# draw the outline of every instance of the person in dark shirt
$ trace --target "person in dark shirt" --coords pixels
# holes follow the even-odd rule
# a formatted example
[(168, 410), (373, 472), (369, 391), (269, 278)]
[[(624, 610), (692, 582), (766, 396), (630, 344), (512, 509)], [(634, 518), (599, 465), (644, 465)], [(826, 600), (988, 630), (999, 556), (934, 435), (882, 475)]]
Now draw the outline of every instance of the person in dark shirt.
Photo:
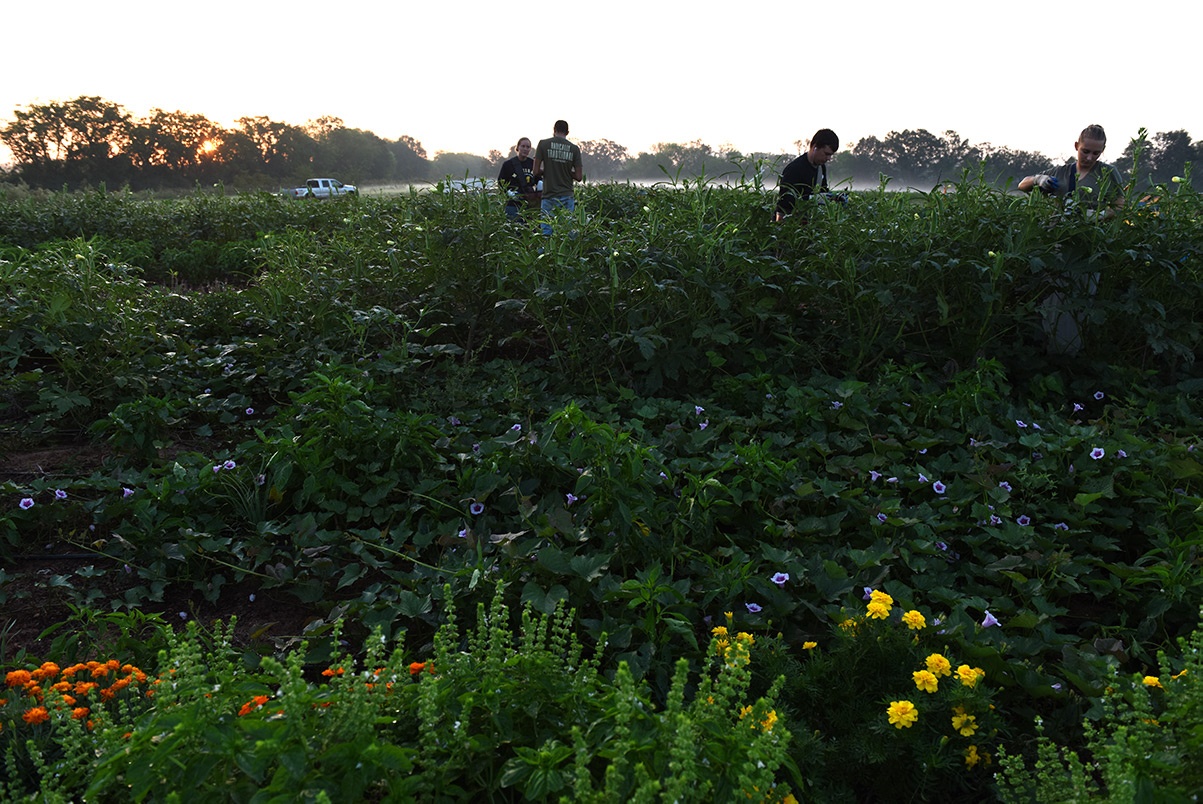
[(798, 200), (808, 201), (814, 192), (828, 192), (826, 164), (839, 148), (839, 138), (831, 129), (820, 129), (810, 140), (807, 152), (790, 162), (785, 168), (778, 183), (779, 195), (775, 212), (775, 220), (779, 222), (792, 213)]
[(530, 154), (532, 147), (531, 141), (526, 137), (521, 137), (515, 147), (516, 155), (502, 163), (498, 179), (499, 188), (507, 195), (505, 210), (508, 219), (521, 222), (521, 209), (528, 206), (528, 194), (535, 191), (535, 182), (533, 178), (534, 161)]

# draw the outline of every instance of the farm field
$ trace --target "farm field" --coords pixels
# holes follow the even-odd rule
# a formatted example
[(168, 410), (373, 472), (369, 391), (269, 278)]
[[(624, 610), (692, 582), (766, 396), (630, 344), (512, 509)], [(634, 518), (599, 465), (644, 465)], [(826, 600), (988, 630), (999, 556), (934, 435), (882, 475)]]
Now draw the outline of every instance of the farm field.
[[(188, 788), (215, 800), (730, 800), (747, 795), (768, 801), (1033, 800), (1024, 784), (1113, 789), (1129, 782), (1170, 797), (1199, 789), (1197, 656), (1178, 641), (1199, 638), (1203, 517), (1200, 200), (1187, 184), (1172, 184), (1100, 221), (1038, 197), (1008, 195), (969, 178), (944, 193), (863, 192), (813, 210), (808, 225), (770, 223), (773, 196), (755, 184), (590, 185), (550, 237), (507, 222), (495, 196), (427, 191), (298, 204), (268, 194), (161, 199), (109, 192), (0, 196), (0, 653), (8, 685), (0, 707), (1, 799), (165, 800)], [(1095, 770), (1022, 771), (1051, 742), (1096, 758)], [(75, 685), (91, 672), (109, 696)]]

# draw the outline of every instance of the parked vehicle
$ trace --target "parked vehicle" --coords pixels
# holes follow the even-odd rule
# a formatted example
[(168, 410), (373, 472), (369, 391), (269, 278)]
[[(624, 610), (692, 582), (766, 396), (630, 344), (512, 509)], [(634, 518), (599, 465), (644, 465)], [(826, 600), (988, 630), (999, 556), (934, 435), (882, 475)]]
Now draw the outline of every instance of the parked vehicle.
[(295, 198), (321, 199), (347, 195), (358, 195), (358, 187), (351, 185), (347, 185), (335, 179), (329, 178), (312, 178), (307, 180), (305, 186), (292, 189), (289, 194)]

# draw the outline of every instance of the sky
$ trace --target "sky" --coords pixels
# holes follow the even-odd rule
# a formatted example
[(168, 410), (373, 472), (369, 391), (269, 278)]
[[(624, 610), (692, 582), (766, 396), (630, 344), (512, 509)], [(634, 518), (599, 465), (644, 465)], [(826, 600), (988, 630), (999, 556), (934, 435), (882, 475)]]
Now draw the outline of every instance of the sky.
[(432, 2), (213, 0), (201, 3), (60, 0), (54, 3), (11, 3), (1, 12), (6, 68), (0, 83), (0, 127), (21, 107), (95, 94), (140, 118), (155, 108), (201, 114), (228, 128), (245, 115), (298, 125), (328, 115), (392, 141), (405, 134), (418, 139), (429, 153), (506, 151), (521, 136), (548, 137), (556, 118), (569, 121), (572, 140), (610, 139), (636, 154), (662, 142), (694, 142), (751, 152), (792, 153), (820, 127), (835, 129), (845, 149), (861, 138), (909, 129), (954, 130), (972, 144), (989, 143), (1068, 159), (1081, 128), (1097, 122), (1107, 130), (1113, 160), (1142, 126), (1154, 132), (1182, 129), (1203, 140), (1203, 104), (1197, 103), (1194, 40), (1203, 18), (1203, 5), (1190, 0), (1094, 1), (840, 0), (824, 4), (784, 0), (742, 0), (725, 4), (677, 0), (556, 0), (517, 4), (463, 0)]

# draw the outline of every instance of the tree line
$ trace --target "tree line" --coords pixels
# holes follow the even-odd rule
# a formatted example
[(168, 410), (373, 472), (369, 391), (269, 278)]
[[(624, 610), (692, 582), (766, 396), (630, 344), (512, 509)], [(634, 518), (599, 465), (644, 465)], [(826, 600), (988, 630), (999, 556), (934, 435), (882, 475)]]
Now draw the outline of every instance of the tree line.
[[(430, 158), (420, 142), (406, 135), (390, 142), (369, 131), (346, 127), (338, 117), (322, 117), (299, 126), (259, 116), (241, 117), (233, 128), (222, 127), (200, 114), (155, 109), (146, 117), (136, 118), (119, 105), (93, 95), (21, 107), (0, 131), (0, 140), (14, 153), (14, 163), (0, 180), (51, 189), (99, 186), (162, 189), (221, 183), (235, 187), (265, 189), (294, 184), (314, 175), (332, 175), (357, 184), (434, 181), (444, 177), (493, 176), (510, 153), (494, 150), (485, 155), (439, 152)], [(1069, 152), (1054, 159), (1037, 152), (969, 142), (951, 130), (939, 135), (920, 129), (865, 137), (840, 152), (827, 170), (832, 183), (866, 187), (886, 181), (892, 186), (926, 190), (969, 173), (1001, 187), (1013, 186), (1019, 179), (1072, 156)], [(656, 144), (650, 151), (632, 154), (626, 147), (607, 139), (579, 141), (589, 178), (649, 182), (666, 178), (727, 177), (758, 178), (771, 184), (782, 166), (796, 154), (742, 153), (730, 146), (713, 147), (701, 141)], [(1203, 142), (1194, 142), (1185, 130), (1133, 137), (1117, 158), (1110, 150), (1106, 156), (1126, 177), (1134, 172), (1138, 185), (1166, 182), (1187, 172), (1187, 165), (1203, 160)], [(796, 142), (798, 152), (805, 150), (806, 142)]]

